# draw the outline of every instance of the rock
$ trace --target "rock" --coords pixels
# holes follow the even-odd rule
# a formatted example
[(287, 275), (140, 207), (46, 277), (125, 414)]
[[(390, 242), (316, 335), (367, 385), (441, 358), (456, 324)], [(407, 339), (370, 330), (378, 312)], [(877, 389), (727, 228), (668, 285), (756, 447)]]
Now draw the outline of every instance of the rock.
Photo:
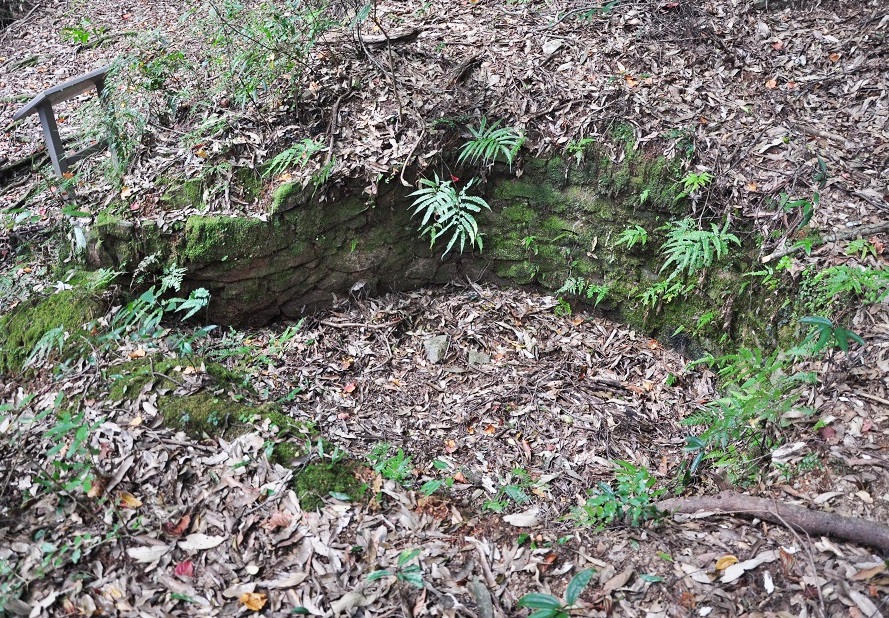
[(470, 349), (468, 356), (468, 360), (470, 365), (485, 365), (490, 364), (490, 357), (486, 353), (479, 351), (475, 349)]
[(448, 349), (448, 339), (447, 335), (437, 335), (425, 340), (423, 345), (429, 362), (436, 364), (440, 363), (443, 359)]

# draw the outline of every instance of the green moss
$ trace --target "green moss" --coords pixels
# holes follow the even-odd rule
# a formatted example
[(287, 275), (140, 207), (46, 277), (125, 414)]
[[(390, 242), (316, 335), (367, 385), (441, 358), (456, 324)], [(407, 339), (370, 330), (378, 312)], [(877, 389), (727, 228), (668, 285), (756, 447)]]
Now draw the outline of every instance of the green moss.
[(552, 203), (556, 197), (551, 186), (543, 183), (521, 180), (510, 180), (498, 183), (494, 190), (494, 198), (512, 202), (516, 198), (527, 198), (531, 203), (546, 204)]
[(22, 366), (38, 342), (47, 331), (62, 326), (69, 335), (67, 348), (71, 349), (71, 342), (84, 336), (83, 326), (102, 313), (102, 304), (87, 288), (76, 288), (55, 294), (38, 301), (33, 301), (21, 304), (7, 314), (0, 316), (0, 374), (21, 373)]
[(301, 505), (304, 510), (317, 510), (323, 506), (323, 500), (332, 492), (346, 494), (354, 500), (362, 499), (366, 491), (366, 485), (360, 482), (355, 474), (355, 463), (347, 461), (341, 461), (334, 463), (321, 463), (308, 465), (296, 475), (293, 481), (293, 486)]
[(539, 268), (536, 264), (532, 264), (529, 260), (512, 263), (499, 263), (494, 270), (497, 276), (507, 279), (516, 284), (520, 285), (529, 284), (535, 281)]
[(255, 201), (261, 195), (262, 189), (262, 179), (259, 173), (254, 169), (243, 167), (239, 167), (235, 172), (235, 177), (241, 189), (242, 196), (249, 201)]
[(183, 431), (194, 439), (202, 439), (207, 436), (231, 439), (251, 430), (256, 419), (266, 417), (274, 413), (281, 413), (278, 405), (269, 403), (256, 406), (247, 403), (237, 402), (224, 395), (214, 395), (210, 393), (201, 392), (188, 396), (180, 396), (166, 395), (158, 398), (157, 405), (167, 427)]
[(178, 380), (175, 376), (175, 368), (187, 366), (181, 359), (151, 358), (146, 357), (115, 366), (108, 370), (108, 378), (110, 382), (109, 397), (110, 401), (122, 401), (129, 398), (135, 398), (147, 383), (154, 381), (158, 387), (175, 388)]
[(172, 177), (159, 179), (158, 184), (167, 188), (161, 196), (160, 202), (165, 208), (172, 209), (178, 209), (190, 207), (196, 207), (200, 208), (203, 204), (203, 184), (201, 179), (190, 179), (184, 180), (180, 178)]
[(514, 223), (530, 223), (536, 220), (537, 214), (534, 209), (529, 206), (524, 200), (516, 200), (509, 205), (502, 209), (502, 214), (503, 218)]
[(283, 183), (274, 190), (271, 212), (276, 213), (288, 210), (296, 205), (294, 202), (299, 196), (302, 188), (300, 184), (296, 182)]
[(205, 263), (237, 258), (248, 258), (258, 248), (266, 246), (273, 231), (273, 225), (256, 218), (246, 217), (225, 217), (191, 216), (186, 222), (184, 242), (180, 252), (181, 257), (188, 261)]

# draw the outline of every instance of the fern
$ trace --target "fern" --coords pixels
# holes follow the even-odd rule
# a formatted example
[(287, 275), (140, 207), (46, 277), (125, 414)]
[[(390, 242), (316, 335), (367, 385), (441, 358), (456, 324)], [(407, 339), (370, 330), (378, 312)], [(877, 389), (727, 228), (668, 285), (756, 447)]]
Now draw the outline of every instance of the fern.
[(843, 265), (838, 265), (826, 269), (817, 274), (813, 280), (819, 295), (827, 299), (834, 299), (841, 296), (854, 295), (871, 304), (881, 302), (889, 296), (889, 269), (885, 268), (877, 269), (865, 269)]
[(596, 306), (605, 299), (610, 290), (608, 286), (601, 284), (597, 284), (582, 278), (569, 277), (561, 287), (556, 292), (556, 294), (568, 293), (580, 297), (585, 297), (589, 300), (593, 300), (593, 305)]
[(714, 178), (709, 172), (703, 171), (699, 173), (689, 172), (678, 182), (682, 187), (682, 191), (676, 196), (676, 201), (680, 200), (693, 194), (702, 188), (710, 184)]
[(510, 128), (498, 128), (499, 121), (488, 127), (486, 118), (482, 118), (478, 128), (468, 127), (473, 139), (464, 145), (458, 158), (458, 164), (467, 161), (472, 165), (481, 160), (483, 164), (488, 165), (492, 163), (501, 155), (511, 165), (518, 151), (526, 140), (522, 135)]
[(420, 225), (421, 235), (429, 237), (431, 247), (440, 237), (452, 233), (442, 257), (447, 255), (459, 239), (460, 254), (463, 252), (467, 241), (470, 247), (477, 246), (479, 250), (483, 249), (482, 239), (474, 213), (480, 212), (482, 208), (491, 209), (482, 197), (466, 194), (477, 179), (472, 179), (458, 192), (451, 181), (441, 181), (436, 173), (435, 180), (420, 179), (421, 188), (409, 196), (417, 196), (412, 205), (413, 209), (412, 217), (422, 213), (422, 220)]
[(619, 236), (614, 244), (615, 248), (625, 244), (628, 250), (633, 248), (637, 244), (644, 247), (647, 243), (648, 239), (647, 231), (642, 227), (636, 224), (635, 226), (625, 229)]
[(740, 241), (735, 235), (719, 229), (715, 224), (711, 224), (712, 231), (699, 230), (692, 219), (688, 218), (669, 224), (659, 229), (667, 231), (667, 239), (660, 251), (668, 257), (658, 272), (664, 272), (672, 267), (668, 280), (683, 274), (691, 275), (710, 266), (717, 260), (725, 256), (728, 252), (729, 242), (740, 246)]
[(266, 164), (266, 169), (262, 174), (262, 178), (279, 175), (291, 168), (305, 165), (314, 154), (326, 148), (322, 143), (306, 138), (300, 142), (278, 154)]
[(58, 347), (58, 353), (62, 352), (66, 338), (65, 330), (63, 326), (58, 326), (45, 332), (35, 345), (23, 366), (24, 369), (35, 366), (45, 361), (51, 356), (54, 349)]

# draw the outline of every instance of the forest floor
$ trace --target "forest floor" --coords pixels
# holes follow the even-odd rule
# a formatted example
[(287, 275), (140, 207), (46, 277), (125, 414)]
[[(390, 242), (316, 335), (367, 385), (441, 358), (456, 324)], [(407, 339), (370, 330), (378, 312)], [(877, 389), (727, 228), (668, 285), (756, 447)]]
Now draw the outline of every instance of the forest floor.
[[(587, 567), (596, 570), (575, 616), (889, 616), (887, 550), (799, 531), (755, 517), (710, 513), (595, 529), (570, 517), (599, 482), (612, 483), (617, 459), (651, 471), (660, 488), (676, 489), (693, 456), (682, 449), (692, 429), (680, 422), (720, 396), (718, 377), (645, 336), (591, 313), (556, 315), (557, 298), (533, 291), (496, 289), (466, 282), (435, 290), (352, 299), (300, 323), (247, 331), (218, 329), (199, 346), (200, 357), (169, 363), (177, 328), (152, 341), (125, 341), (96, 355), (100, 362), (37, 363), (27, 377), (0, 377), (0, 456), (0, 613), (19, 615), (289, 615), (522, 616), (517, 600), (530, 591), (563, 595), (571, 578)], [(210, 87), (222, 69), (206, 61), (206, 19), (174, 2), (79, 0), (43, 3), (0, 34), (0, 213), (0, 314), (37, 294), (66, 289), (58, 264), (59, 242), (73, 219), (87, 220), (112, 201), (123, 200), (132, 215), (173, 222), (199, 212), (266, 214), (274, 184), (325, 175), (366, 178), (370, 195), (382, 178), (410, 183), (458, 140), (451, 126), (486, 114), (524, 132), (527, 151), (541, 155), (630, 126), (637, 146), (668, 155), (684, 154), (715, 177), (706, 197), (692, 206), (743, 221), (764, 237), (762, 256), (790, 246), (799, 215), (779, 202), (821, 195), (808, 226), (826, 234), (886, 223), (889, 200), (889, 2), (816, 2), (796, 7), (715, 0), (709, 3), (628, 1), (578, 10), (569, 2), (379, 2), (376, 13), (392, 44), (368, 21), (363, 45), (348, 30), (326, 34), (306, 58), (298, 104), (265, 100), (260, 114)], [(789, 418), (778, 432), (785, 447), (762, 456), (756, 481), (732, 488), (752, 496), (885, 524), (889, 519), (889, 307), (884, 299), (840, 316), (866, 343), (812, 364), (820, 379), (805, 391), (814, 418)], [(86, 216), (64, 214), (60, 188), (44, 169), (22, 174), (18, 163), (40, 151), (37, 118), (11, 123), (11, 113), (42, 89), (135, 52), (145, 65), (172, 50), (195, 63), (166, 75), (188, 103), (172, 123), (150, 118), (120, 185), (101, 173), (109, 159), (87, 161), (73, 182)], [(259, 416), (242, 435), (197, 433), (163, 422), (164, 399), (198, 394), (231, 403), (276, 401), (313, 444), (289, 461), (269, 460), (270, 446), (289, 440)], [(223, 186), (232, 163), (257, 165), (307, 135), (326, 145), (326, 153), (275, 179), (259, 200), (205, 188), (205, 208), (163, 205), (158, 179), (171, 172)], [(99, 480), (91, 492), (47, 490), (38, 457), (59, 440), (31, 417), (56, 409), (60, 392), (94, 425), (89, 439)], [(347, 453), (366, 498), (335, 490), (318, 509), (303, 508), (290, 481), (308, 466), (330, 461), (334, 446)], [(873, 233), (869, 252), (849, 256), (846, 242), (829, 242), (794, 258), (790, 275), (838, 264), (886, 268), (885, 233)], [(90, 122), (74, 101), (59, 107), (63, 137), (90, 141)], [(377, 569), (397, 570), (399, 556), (414, 549), (422, 587), (398, 577), (367, 578)], [(711, 469), (680, 486), (687, 495), (726, 489), (726, 479)], [(151, 369), (133, 392), (113, 388), (147, 358)], [(238, 387), (221, 384), (210, 368), (214, 363), (243, 378)], [(449, 338), (441, 357), (426, 344), (437, 334)], [(429, 481), (441, 484), (429, 497), (420, 488)]]

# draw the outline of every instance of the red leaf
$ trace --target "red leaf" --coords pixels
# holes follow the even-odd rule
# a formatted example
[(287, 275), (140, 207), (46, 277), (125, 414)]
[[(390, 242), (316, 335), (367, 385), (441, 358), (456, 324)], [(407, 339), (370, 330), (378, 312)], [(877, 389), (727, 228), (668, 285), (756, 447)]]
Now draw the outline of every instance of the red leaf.
[(174, 569), (174, 574), (178, 577), (182, 578), (185, 577), (189, 578), (193, 577), (194, 573), (194, 565), (193, 561), (187, 559), (177, 564)]

